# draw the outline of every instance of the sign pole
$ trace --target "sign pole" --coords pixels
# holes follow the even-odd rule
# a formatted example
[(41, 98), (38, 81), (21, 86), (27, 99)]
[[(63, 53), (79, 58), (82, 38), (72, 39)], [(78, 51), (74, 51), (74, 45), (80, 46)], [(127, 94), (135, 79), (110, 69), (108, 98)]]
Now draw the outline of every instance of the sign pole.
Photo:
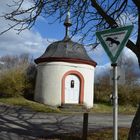
[(96, 31), (96, 35), (102, 46), (106, 52), (110, 59), (112, 63), (111, 65), (113, 68), (113, 91), (112, 95), (113, 103), (113, 140), (118, 140), (118, 87), (117, 82), (118, 78), (117, 73), (117, 64), (116, 62), (125, 45), (126, 44), (133, 29), (133, 25), (128, 25), (130, 26), (126, 26), (117, 28), (109, 29), (97, 32)]
[(117, 77), (117, 63), (114, 63), (110, 65), (113, 67), (113, 80), (112, 78), (113, 82), (113, 97), (112, 95), (113, 99), (113, 140), (118, 140), (118, 92)]

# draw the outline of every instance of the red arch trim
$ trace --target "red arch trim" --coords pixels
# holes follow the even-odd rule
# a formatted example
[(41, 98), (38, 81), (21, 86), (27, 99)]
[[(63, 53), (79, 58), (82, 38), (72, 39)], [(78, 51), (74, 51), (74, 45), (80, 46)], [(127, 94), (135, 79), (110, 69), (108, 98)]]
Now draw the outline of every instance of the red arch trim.
[(65, 80), (66, 76), (71, 75), (69, 74), (73, 74), (79, 77), (80, 81), (80, 94), (79, 103), (82, 104), (83, 104), (84, 96), (84, 79), (83, 75), (79, 72), (74, 70), (71, 70), (67, 72), (63, 75), (62, 82), (62, 89), (61, 102), (63, 105), (65, 102)]

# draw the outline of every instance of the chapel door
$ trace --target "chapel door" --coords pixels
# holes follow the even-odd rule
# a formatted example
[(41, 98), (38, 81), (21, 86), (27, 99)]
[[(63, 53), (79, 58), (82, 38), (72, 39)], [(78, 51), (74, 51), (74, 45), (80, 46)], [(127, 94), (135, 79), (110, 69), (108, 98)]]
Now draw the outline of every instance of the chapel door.
[(78, 104), (79, 103), (80, 89), (80, 81), (78, 77), (78, 76), (72, 74), (67, 76), (66, 75), (65, 84), (65, 103), (74, 103)]

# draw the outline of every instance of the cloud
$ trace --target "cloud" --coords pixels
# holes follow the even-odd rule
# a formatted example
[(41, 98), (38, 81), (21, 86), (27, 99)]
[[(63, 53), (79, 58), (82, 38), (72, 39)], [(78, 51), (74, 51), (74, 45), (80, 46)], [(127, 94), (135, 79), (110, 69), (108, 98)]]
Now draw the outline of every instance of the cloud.
[(108, 75), (110, 72), (111, 67), (110, 63), (107, 63), (101, 66), (97, 66), (95, 69), (95, 73), (96, 77), (101, 77), (105, 75)]
[(46, 38), (42, 38), (40, 34), (36, 32), (31, 32), (33, 31), (27, 30), (25, 31), (20, 33), (19, 35), (14, 32), (16, 31), (11, 30), (9, 31), (5, 34), (0, 37), (0, 56), (8, 54), (13, 55), (21, 54), (23, 53), (27, 53), (35, 57), (37, 57), (43, 53), (48, 45), (50, 44)]
[(134, 65), (138, 65), (138, 61), (137, 57), (131, 50), (126, 47), (125, 47), (120, 55), (118, 59), (120, 60), (120, 59), (125, 62), (131, 61)]
[[(24, 53), (28, 53), (33, 56), (36, 57), (40, 56), (44, 52), (48, 45), (54, 41), (54, 39), (48, 39), (50, 40), (49, 42), (47, 38), (43, 38), (40, 34), (40, 33), (34, 30), (26, 30), (22, 32), (18, 35), (15, 30), (11, 30), (1, 36), (0, 37), (0, 56), (7, 55), (5, 54), (15, 55)], [(89, 55), (93, 60), (97, 62), (96, 73), (97, 75), (101, 75), (106, 73), (109, 70), (110, 66), (110, 61), (104, 50), (101, 46), (102, 45), (98, 45), (94, 50), (90, 50), (92, 49), (90, 48), (87, 49)], [(138, 64), (137, 59), (134, 53), (132, 53), (129, 49), (125, 48), (119, 59), (122, 59), (126, 61), (132, 61), (132, 65), (133, 63), (135, 67), (135, 69), (138, 68)], [(8, 12), (10, 7), (6, 6), (6, 3), (10, 4), (11, 0), (4, 0), (6, 1), (1, 1), (0, 10), (0, 15), (4, 12)], [(0, 18), (0, 31), (7, 28), (9, 23), (2, 18)], [(29, 0), (27, 0), (24, 5), (24, 8), (27, 8), (31, 6), (31, 4)], [(80, 36), (77, 36), (72, 39), (76, 41), (79, 40)], [(44, 18), (43, 17), (39, 17), (39, 20), (44, 20)]]
[[(24, 53), (27, 53), (35, 57), (41, 56), (43, 52), (44, 52), (46, 48), (50, 43), (48, 40), (47, 38), (43, 38), (38, 32), (31, 30), (25, 30), (18, 35), (16, 31), (13, 29), (11, 30), (10, 30), (4, 34), (0, 36), (0, 56), (7, 55), (16, 55)], [(0, 7), (0, 11), (1, 15), (9, 11), (9, 7), (5, 4), (11, 4), (10, 1), (11, 0), (4, 0), (6, 1), (2, 1)], [(10, 22), (3, 19), (5, 18), (0, 18), (0, 32), (7, 28), (9, 23)], [(27, 8), (31, 6), (31, 4), (29, 0), (25, 2), (24, 7), (25, 8)], [(49, 39), (49, 40), (53, 40), (54, 39)]]
[(32, 30), (28, 30), (21, 32), (18, 36), (14, 30), (11, 30), (6, 33), (0, 36), (0, 56), (8, 54), (12, 55), (24, 53), (28, 53), (36, 57), (43, 53), (45, 50), (49, 43), (46, 38), (42, 38), (40, 34), (36, 32), (30, 31)]
[[(96, 78), (101, 77), (105, 75), (108, 75), (110, 72), (111, 67), (111, 63), (107, 55), (106, 55), (104, 50), (100, 47), (98, 47), (98, 48), (91, 52), (89, 53), (91, 53), (91, 57), (97, 62), (97, 64), (99, 63), (95, 69), (95, 74)], [(118, 59), (118, 66), (122, 68), (126, 67), (127, 65), (127, 63), (129, 63), (131, 68), (125, 70), (129, 71), (130, 70), (135, 73), (139, 73), (139, 67), (138, 60), (136, 56), (131, 50), (126, 47), (125, 47), (121, 53)]]

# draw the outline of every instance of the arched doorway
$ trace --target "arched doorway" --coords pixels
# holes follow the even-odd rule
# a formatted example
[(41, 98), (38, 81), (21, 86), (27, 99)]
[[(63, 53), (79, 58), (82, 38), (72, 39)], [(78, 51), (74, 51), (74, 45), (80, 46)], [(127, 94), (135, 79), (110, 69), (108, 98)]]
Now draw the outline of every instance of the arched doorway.
[(73, 74), (69, 74), (71, 75), (67, 75), (65, 79), (65, 103), (77, 103), (78, 104), (79, 103), (80, 93), (80, 87), (81, 83), (80, 85), (80, 80), (78, 76)]
[(62, 100), (62, 104), (69, 103), (80, 104), (78, 103), (82, 104), (83, 103), (84, 93), (84, 79), (81, 73), (77, 71), (67, 71), (69, 72), (65, 73), (62, 79), (62, 94), (61, 98)]

